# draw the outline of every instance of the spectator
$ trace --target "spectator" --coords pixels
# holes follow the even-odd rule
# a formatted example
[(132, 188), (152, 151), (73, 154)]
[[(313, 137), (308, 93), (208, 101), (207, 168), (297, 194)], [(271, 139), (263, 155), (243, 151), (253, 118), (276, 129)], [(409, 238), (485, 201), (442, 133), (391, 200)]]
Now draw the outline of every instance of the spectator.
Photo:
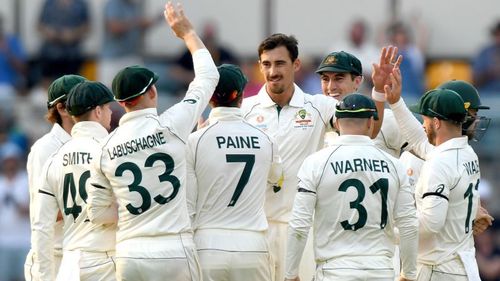
[[(203, 25), (202, 39), (205, 45), (211, 54), (216, 65), (220, 65), (226, 63), (239, 65), (239, 62), (234, 53), (219, 42), (218, 31), (216, 24), (213, 22), (208, 22)], [(190, 52), (186, 49), (176, 61), (176, 63), (171, 70), (172, 78), (180, 83), (179, 87), (183, 92), (194, 78), (193, 61)]]
[(6, 32), (4, 25), (3, 17), (0, 14), (0, 111), (4, 111), (9, 115), (13, 113), (11, 106), (15, 97), (17, 90), (21, 90), (25, 86), (23, 76), (26, 72), (26, 56), (22, 45), (17, 36)]
[(400, 67), (404, 83), (403, 91), (403, 95), (417, 97), (422, 95), (424, 91), (424, 75), (425, 59), (423, 54), (418, 45), (414, 43), (410, 29), (406, 25), (401, 22), (395, 22), (389, 26), (387, 31), (390, 44), (391, 44), (399, 48), (399, 53), (404, 57)]
[(29, 249), (30, 241), (29, 203), (28, 184), (27, 174), (22, 168), (22, 151), (14, 144), (8, 143), (1, 146), (0, 153), (1, 170), (0, 177), (0, 269), (2, 281), (19, 281), (24, 280), (24, 263), (25, 257)]
[(362, 86), (364, 90), (371, 89), (372, 85), (371, 78), (372, 64), (378, 62), (380, 51), (374, 43), (368, 39), (368, 28), (366, 24), (361, 18), (353, 22), (349, 30), (348, 40), (342, 40), (332, 45), (326, 53), (330, 53), (333, 51), (345, 51), (354, 55), (362, 62), (363, 76), (365, 80)]
[(84, 60), (84, 56), (81, 49), (81, 43), (89, 29), (89, 14), (87, 1), (81, 0), (46, 0), (43, 6), (40, 18), (38, 24), (38, 29), (42, 36), (43, 42), (40, 51), (40, 60), (43, 78), (55, 79), (65, 74), (73, 74), (78, 73)]
[(103, 46), (99, 70), (99, 80), (107, 86), (111, 88), (111, 82), (115, 75), (119, 70), (131, 65), (143, 65), (141, 56), (143, 37), (146, 31), (156, 22), (163, 19), (163, 14), (160, 14), (158, 18), (150, 19), (143, 16), (143, 2), (134, 0), (108, 0), (105, 7), (105, 22)]
[(478, 88), (481, 93), (491, 92), (500, 92), (500, 19), (491, 31), (492, 38), (492, 42), (482, 49), (478, 55), (474, 60), (473, 69), (473, 75), (474, 83)]

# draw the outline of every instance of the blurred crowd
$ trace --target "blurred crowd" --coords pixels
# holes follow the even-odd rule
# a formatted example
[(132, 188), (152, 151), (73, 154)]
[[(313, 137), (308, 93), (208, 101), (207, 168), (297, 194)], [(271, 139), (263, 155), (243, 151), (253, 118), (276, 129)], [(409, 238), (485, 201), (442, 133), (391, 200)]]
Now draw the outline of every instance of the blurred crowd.
[[(91, 15), (87, 2), (83, 0), (46, 0), (40, 13), (37, 25), (38, 35), (43, 40), (37, 55), (28, 56), (18, 35), (6, 33), (1, 14), (0, 22), (0, 281), (22, 280), (24, 259), (29, 249), (30, 231), (28, 212), (29, 200), (26, 170), (26, 157), (33, 142), (50, 130), (50, 126), (44, 117), (47, 111), (47, 88), (54, 79), (64, 74), (77, 73), (102, 82), (109, 87), (116, 71), (128, 65), (145, 64), (159, 73), (161, 78), (157, 84), (161, 95), (160, 109), (168, 107), (179, 99), (179, 93), (183, 93), (194, 76), (191, 56), (187, 50), (179, 50), (180, 56), (159, 61), (144, 56), (142, 40), (150, 28), (163, 21), (163, 14), (156, 18), (144, 18), (142, 1), (126, 0), (107, 0), (104, 15), (104, 35), (102, 48), (96, 57), (86, 57), (82, 50), (82, 44), (88, 35)], [(319, 76), (314, 72), (319, 63), (319, 58), (332, 51), (345, 50), (355, 55), (363, 62), (364, 82), (364, 92), (371, 88), (370, 81), (371, 64), (379, 58), (379, 45), (393, 43), (404, 57), (401, 69), (404, 81), (404, 96), (415, 100), (426, 90), (442, 82), (453, 78), (471, 81), (488, 100), (500, 91), (500, 21), (493, 24), (490, 31), (491, 41), (475, 55), (465, 60), (430, 60), (426, 55), (427, 30), (419, 21), (391, 22), (379, 30), (370, 30), (362, 19), (354, 20), (344, 39), (331, 42), (330, 47), (316, 57), (301, 57), (302, 67), (296, 75), (297, 82), (306, 93), (321, 93)], [(200, 30), (204, 41), (217, 64), (232, 63), (240, 65), (249, 79), (244, 96), (255, 95), (263, 83), (255, 57), (240, 57), (219, 40), (217, 24), (208, 21)], [(477, 257), (483, 280), (500, 280), (500, 246), (499, 223), (495, 225), (476, 239)], [(488, 156), (492, 152), (487, 149), (479, 149), (483, 175), (482, 198), (488, 202), (494, 215), (500, 215), (492, 202), (499, 198), (496, 189), (499, 181), (494, 159)], [(496, 116), (488, 134), (495, 135), (495, 122), (500, 121), (500, 116)], [(122, 113), (116, 107), (114, 117), (116, 124)]]

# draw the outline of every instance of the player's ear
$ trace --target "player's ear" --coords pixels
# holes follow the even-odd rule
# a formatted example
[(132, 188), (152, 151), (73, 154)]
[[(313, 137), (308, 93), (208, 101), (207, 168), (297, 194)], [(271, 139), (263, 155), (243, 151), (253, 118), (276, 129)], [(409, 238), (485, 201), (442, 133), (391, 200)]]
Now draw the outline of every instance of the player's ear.
[(301, 62), (299, 58), (297, 58), (297, 60), (296, 58), (294, 62), (293, 60), (293, 66), (295, 71), (296, 71), (300, 70), (301, 64)]

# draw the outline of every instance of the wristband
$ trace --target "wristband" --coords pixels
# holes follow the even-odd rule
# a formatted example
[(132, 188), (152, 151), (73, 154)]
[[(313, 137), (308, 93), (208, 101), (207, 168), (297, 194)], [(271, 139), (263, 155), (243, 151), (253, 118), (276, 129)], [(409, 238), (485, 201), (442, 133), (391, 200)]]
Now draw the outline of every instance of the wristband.
[(385, 102), (386, 100), (385, 93), (381, 93), (375, 90), (375, 88), (372, 88), (372, 92), (371, 96), (374, 101), (381, 102)]

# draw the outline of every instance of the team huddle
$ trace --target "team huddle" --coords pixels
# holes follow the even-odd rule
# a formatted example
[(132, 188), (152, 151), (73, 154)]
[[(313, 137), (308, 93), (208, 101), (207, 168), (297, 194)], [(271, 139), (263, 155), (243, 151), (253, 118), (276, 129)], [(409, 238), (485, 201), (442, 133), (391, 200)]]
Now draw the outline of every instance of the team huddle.
[[(475, 255), (473, 235), (486, 230), (493, 218), (481, 207), (478, 189), (480, 178), (478, 157), (468, 144), (478, 130), (486, 130), (489, 120), (478, 115), (478, 109), (489, 109), (481, 104), (477, 90), (465, 81), (449, 81), (422, 95), (419, 103), (408, 108), (400, 94), (403, 84), (399, 67), (403, 59), (393, 46), (382, 48), (379, 62), (373, 64), (371, 99), (357, 91), (363, 81), (361, 62), (350, 53), (341, 51), (328, 54), (318, 68), (323, 95), (311, 95), (303, 92), (294, 82), (294, 72), (300, 68), (297, 40), (292, 36), (273, 34), (261, 42), (258, 49), (260, 69), (266, 81), (256, 96), (242, 99), (247, 79), (238, 66), (230, 64), (217, 66), (180, 6), (165, 4), (165, 19), (176, 36), (183, 40), (193, 59), (195, 77), (182, 100), (162, 113), (157, 112), (158, 93), (155, 84), (160, 77), (145, 67), (131, 66), (120, 70), (113, 79), (112, 88), (77, 75), (66, 75), (54, 80), (48, 91), (48, 120), (54, 124), (52, 130), (34, 144), (28, 158), (32, 247), (25, 264), (25, 280), (101, 280), (105, 281), (206, 280), (214, 281), (237, 280), (480, 280)], [(111, 103), (117, 101), (126, 111), (111, 134)], [(193, 132), (207, 104), (212, 108), (208, 119)], [(423, 125), (411, 113), (422, 114)]]

